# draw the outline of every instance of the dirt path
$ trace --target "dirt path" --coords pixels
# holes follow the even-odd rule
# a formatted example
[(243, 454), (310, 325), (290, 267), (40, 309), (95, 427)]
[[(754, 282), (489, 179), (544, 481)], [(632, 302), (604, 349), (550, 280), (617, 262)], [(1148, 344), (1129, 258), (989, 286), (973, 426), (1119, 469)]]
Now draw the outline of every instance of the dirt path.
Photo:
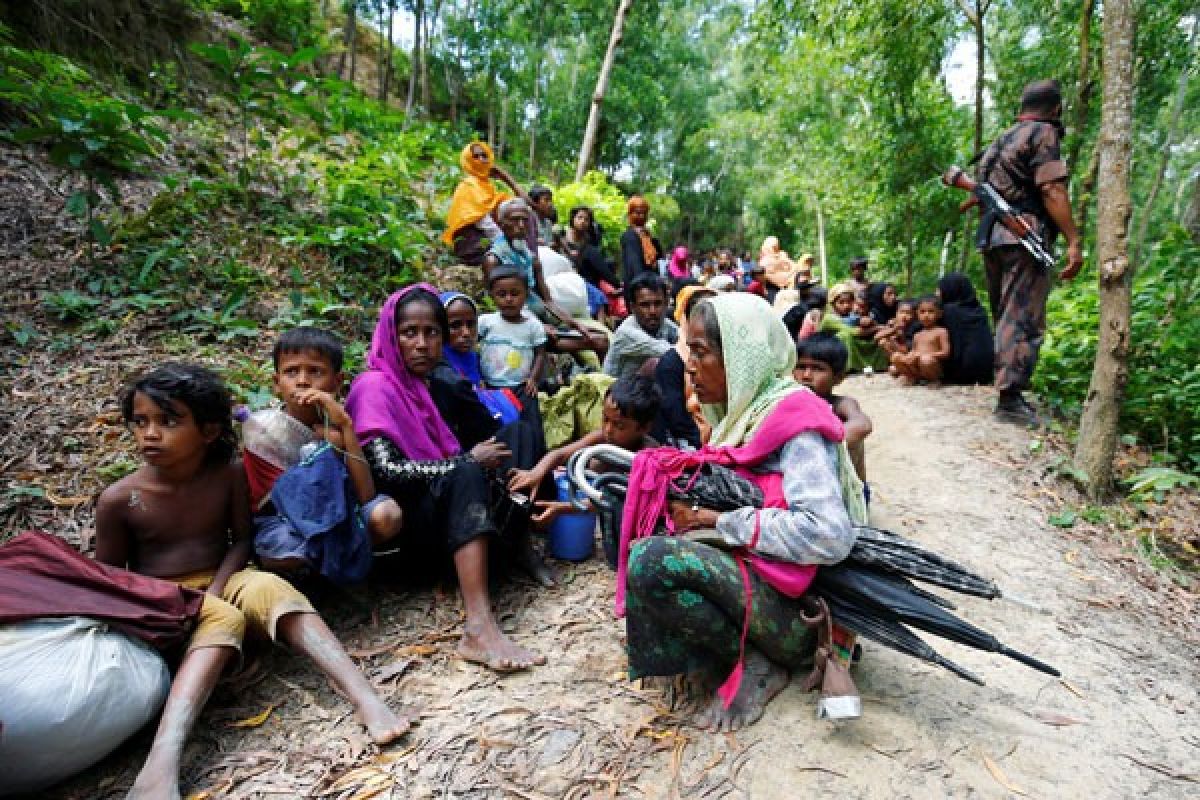
[[(662, 707), (663, 694), (624, 681), (623, 626), (611, 617), (611, 573), (596, 561), (572, 570), (568, 587), (545, 594), (520, 585), (501, 592), (506, 625), (551, 657), (550, 665), (529, 674), (499, 677), (452, 657), (459, 618), (453, 596), (439, 589), (376, 596), (374, 624), (343, 600), (329, 614), (369, 674), (399, 702), (422, 706), (423, 720), (403, 744), (381, 754), (366, 742), (341, 701), (306, 667), (281, 651), (267, 656), (236, 692), (220, 689), (188, 754), (185, 792), (205, 797), (471, 798), (724, 797), (763, 800), (832, 795), (859, 798), (1002, 797), (1107, 798), (1196, 796), (1200, 770), (1196, 649), (1170, 636), (1149, 609), (1148, 592), (1123, 570), (1096, 558), (1090, 545), (1064, 537), (1026, 500), (1028, 436), (992, 422), (985, 390), (901, 390), (878, 377), (853, 379), (847, 386), (877, 423), (867, 454), (878, 520), (956, 557), (1051, 611), (1046, 616), (1006, 603), (964, 599), (960, 611), (1011, 644), (1062, 668), (1064, 683), (1001, 659), (945, 644), (941, 650), (988, 680), (982, 689), (940, 670), (869, 644), (855, 675), (864, 699), (864, 718), (840, 725), (816, 720), (814, 697), (789, 687), (756, 726), (736, 736), (713, 736), (683, 726)], [(116, 797), (129, 783), (149, 741), (144, 733), (99, 767), (52, 795), (66, 798)], [(232, 722), (251, 719), (270, 705), (271, 715), (256, 727), (230, 728)]]

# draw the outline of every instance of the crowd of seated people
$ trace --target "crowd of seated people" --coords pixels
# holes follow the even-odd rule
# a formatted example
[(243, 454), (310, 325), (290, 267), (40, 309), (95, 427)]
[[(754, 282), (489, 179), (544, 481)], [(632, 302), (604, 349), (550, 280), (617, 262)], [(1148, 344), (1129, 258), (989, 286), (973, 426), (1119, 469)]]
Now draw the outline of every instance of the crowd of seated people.
[[(547, 657), (503, 630), (495, 617), (490, 574), (511, 565), (549, 587), (555, 581), (532, 536), (569, 508), (554, 497), (551, 474), (581, 448), (605, 442), (634, 452), (664, 447), (705, 457), (716, 448), (751, 448), (771, 434), (753, 465), (778, 476), (770, 509), (723, 512), (673, 503), (667, 511), (679, 530), (703, 529), (732, 546), (749, 546), (801, 568), (843, 559), (869, 500), (864, 443), (873, 425), (856, 401), (835, 389), (851, 371), (888, 371), (907, 384), (991, 380), (991, 332), (969, 280), (959, 272), (942, 277), (934, 295), (901, 299), (892, 283), (869, 281), (867, 259), (852, 260), (850, 277), (829, 288), (814, 279), (811, 255), (794, 260), (769, 236), (755, 260), (726, 248), (694, 256), (681, 244), (667, 251), (654, 233), (648, 200), (635, 194), (628, 202), (628, 226), (609, 254), (591, 208), (572, 207), (560, 228), (552, 190), (536, 185), (527, 194), (480, 142), (462, 149), (463, 180), (454, 193), (443, 241), (458, 261), (481, 269), (486, 298), (417, 283), (395, 291), (381, 305), (363, 371), (345, 385), (342, 342), (331, 332), (306, 326), (282, 333), (271, 352), (279, 410), (325, 447), (326, 472), (307, 475), (345, 503), (343, 534), (371, 549), (375, 574), (447, 565), (457, 581), (465, 617), (457, 654), (498, 673), (535, 668)], [(140, 469), (106, 489), (96, 508), (96, 559), (205, 592), (197, 627), (181, 661), (135, 796), (173, 796), (187, 738), (220, 675), (237, 659), (247, 633), (278, 640), (311, 659), (354, 707), (367, 732), (382, 746), (402, 736), (412, 722), (380, 700), (304, 594), (294, 587), (314, 574), (332, 577), (330, 535), (283, 493), (291, 471), (311, 468), (315, 455), (281, 473), (262, 470), (251, 454), (239, 458), (229, 391), (217, 375), (196, 364), (165, 364), (131, 381), (119, 402), (143, 458)], [(781, 670), (803, 660), (809, 640), (794, 602), (759, 580), (754, 614), (797, 636), (760, 637), (758, 628), (704, 627), (705, 614), (741, 619), (741, 612), (725, 607), (743, 583), (724, 550), (700, 542), (651, 538), (624, 555), (616, 593), (628, 593), (628, 649), (631, 677), (685, 673), (701, 648), (711, 656), (702, 684), (743, 662), (745, 678), (703, 709), (701, 724), (724, 731), (754, 721), (781, 684)], [(561, 392), (594, 381), (596, 413), (551, 448), (543, 412)], [(705, 586), (689, 600), (678, 589), (702, 578)]]

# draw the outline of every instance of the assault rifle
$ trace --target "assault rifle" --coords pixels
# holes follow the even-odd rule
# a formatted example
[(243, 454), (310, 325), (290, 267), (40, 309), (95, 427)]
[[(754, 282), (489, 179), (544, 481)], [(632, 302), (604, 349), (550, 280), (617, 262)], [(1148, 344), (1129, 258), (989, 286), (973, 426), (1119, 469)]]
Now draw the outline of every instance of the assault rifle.
[(960, 168), (951, 165), (940, 178), (946, 186), (960, 189), (973, 193), (973, 198), (961, 205), (960, 210), (964, 210), (977, 203), (980, 207), (982, 218), (977, 244), (981, 247), (985, 246), (992, 227), (995, 223), (1000, 223), (1012, 233), (1026, 250), (1048, 271), (1055, 267), (1055, 258), (1049, 251), (1042, 237), (1028, 223), (988, 182), (975, 182)]

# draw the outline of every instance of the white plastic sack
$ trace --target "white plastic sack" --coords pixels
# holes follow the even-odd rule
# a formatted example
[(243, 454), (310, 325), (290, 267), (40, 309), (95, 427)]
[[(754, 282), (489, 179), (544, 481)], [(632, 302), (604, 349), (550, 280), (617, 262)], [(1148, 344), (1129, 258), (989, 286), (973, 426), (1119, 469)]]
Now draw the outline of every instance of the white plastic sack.
[(152, 719), (164, 703), (172, 679), (163, 658), (147, 645), (86, 617), (67, 617), (0, 626), (0, 796), (36, 790), (66, 778), (96, 763)]
[(538, 255), (542, 268), (543, 276), (548, 279), (552, 276), (565, 273), (573, 273), (574, 269), (571, 261), (565, 256), (546, 246), (538, 246)]
[(575, 318), (589, 318), (588, 294), (584, 279), (578, 274), (574, 270), (546, 277), (546, 283), (554, 303), (562, 308)]

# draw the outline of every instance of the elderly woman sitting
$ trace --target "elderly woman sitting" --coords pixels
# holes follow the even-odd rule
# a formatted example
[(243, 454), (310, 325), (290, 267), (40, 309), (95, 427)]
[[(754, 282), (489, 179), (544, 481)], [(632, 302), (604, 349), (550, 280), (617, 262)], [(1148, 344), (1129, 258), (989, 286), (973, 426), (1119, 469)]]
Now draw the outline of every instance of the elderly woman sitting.
[[(760, 297), (738, 293), (717, 295), (696, 304), (687, 322), (687, 370), (707, 421), (713, 426), (709, 448), (694, 455), (662, 450), (640, 454), (631, 472), (623, 526), (625, 538), (645, 533), (663, 511), (678, 536), (655, 535), (634, 542), (618, 581), (618, 612), (626, 610), (630, 678), (688, 674), (690, 689), (708, 694), (729, 675), (699, 716), (701, 727), (730, 731), (758, 720), (771, 698), (787, 685), (790, 670), (812, 654), (814, 639), (801, 618), (801, 596), (815, 575), (817, 565), (835, 564), (847, 556), (855, 540), (853, 525), (866, 520), (862, 490), (845, 453), (843, 426), (826, 403), (792, 379), (796, 347), (778, 317)], [(664, 509), (661, 485), (679, 476), (681, 461), (713, 461), (735, 469), (764, 491), (764, 507), (721, 512), (673, 500)]]

